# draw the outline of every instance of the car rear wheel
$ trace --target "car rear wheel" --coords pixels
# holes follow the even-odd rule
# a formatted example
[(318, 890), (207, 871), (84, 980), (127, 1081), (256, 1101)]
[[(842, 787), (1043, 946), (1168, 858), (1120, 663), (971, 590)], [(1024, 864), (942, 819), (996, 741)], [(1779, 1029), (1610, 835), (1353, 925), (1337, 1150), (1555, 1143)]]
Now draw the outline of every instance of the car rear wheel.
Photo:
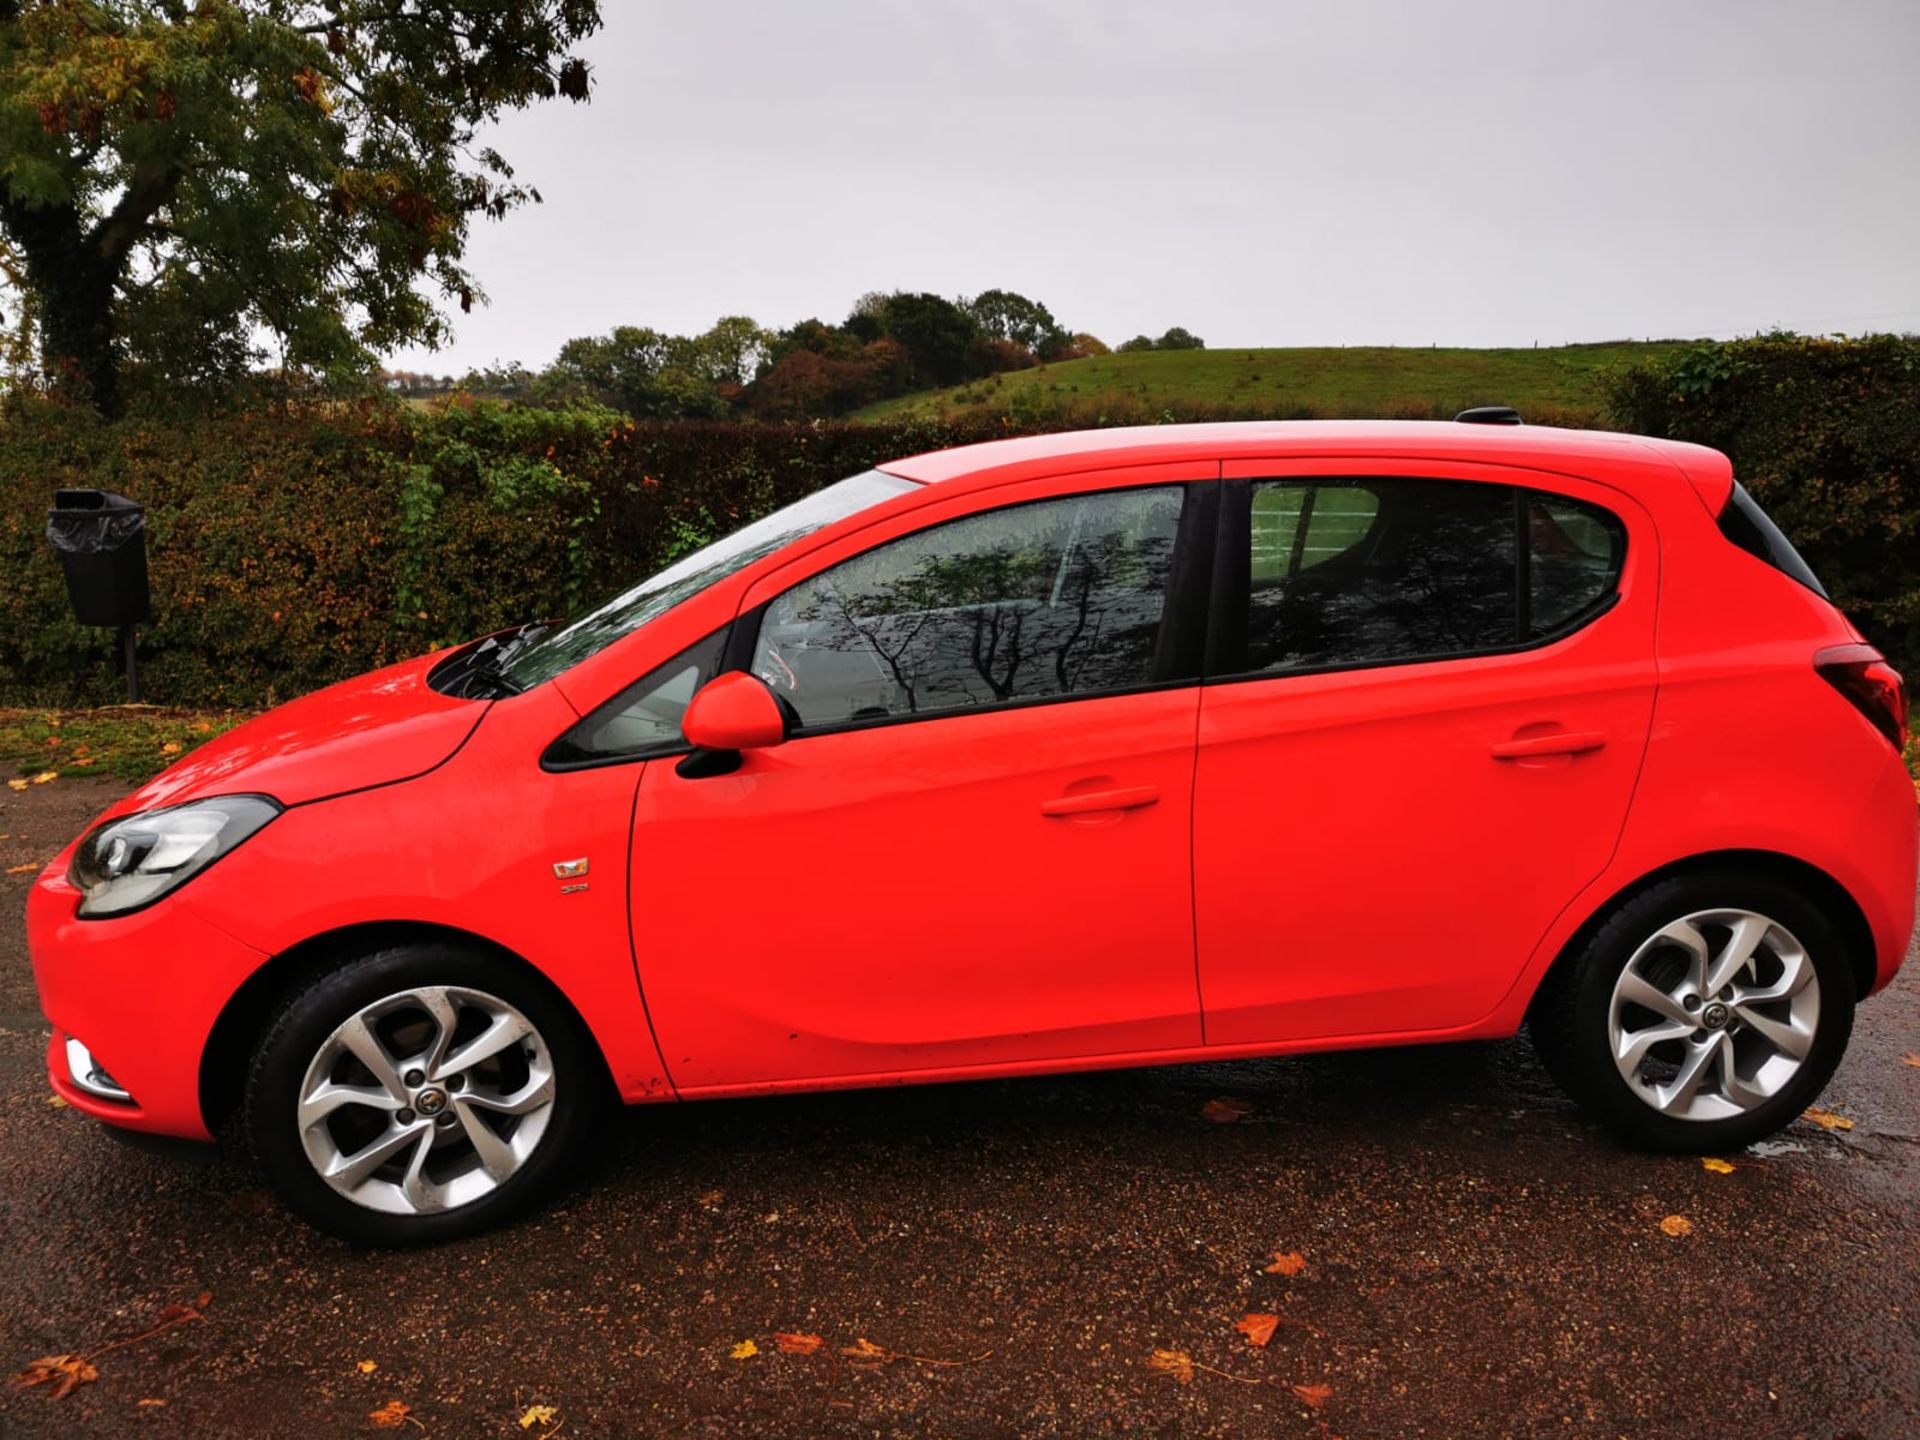
[(1838, 1065), (1851, 1031), (1854, 981), (1839, 934), (1801, 894), (1773, 882), (1731, 873), (1677, 877), (1629, 899), (1550, 975), (1530, 1018), (1530, 1031), (1548, 1068), (1575, 1099), (1633, 1143), (1659, 1150), (1702, 1151), (1738, 1148), (1781, 1129), (1818, 1096)]
[(443, 1240), (489, 1228), (531, 1208), (563, 1177), (599, 1098), (600, 1078), (578, 1020), (552, 993), (505, 959), (451, 945), (431, 943), (391, 949), (351, 962), (316, 979), (290, 997), (253, 1056), (243, 1105), (249, 1147), (286, 1203), (311, 1224), (354, 1243), (388, 1246)]

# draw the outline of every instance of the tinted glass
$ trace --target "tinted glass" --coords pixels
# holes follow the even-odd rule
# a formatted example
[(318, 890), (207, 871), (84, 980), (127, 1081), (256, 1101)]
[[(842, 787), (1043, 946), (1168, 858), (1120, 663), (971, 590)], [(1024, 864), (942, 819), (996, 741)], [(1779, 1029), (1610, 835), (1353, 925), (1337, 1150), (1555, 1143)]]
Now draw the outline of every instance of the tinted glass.
[[(1246, 668), (1255, 671), (1370, 664), (1509, 647), (1518, 635), (1514, 491), (1502, 486), (1438, 481), (1369, 479), (1349, 482), (1257, 482), (1253, 491), (1254, 536)], [(1259, 520), (1263, 513), (1271, 518), (1264, 557)]]
[(508, 680), (522, 690), (543, 682), (591, 655), (685, 599), (817, 529), (917, 487), (916, 483), (872, 470), (832, 485), (770, 514), (666, 567), (599, 609), (525, 647), (501, 670)]
[(1827, 593), (1815, 574), (1795, 548), (1744, 486), (1736, 482), (1720, 519), (1720, 528), (1728, 540), (1786, 574), (1815, 593), (1827, 599)]
[(1527, 496), (1529, 596), (1529, 638), (1542, 638), (1574, 625), (1612, 598), (1624, 555), (1624, 532), (1618, 520), (1604, 510), (1562, 497), (1533, 493)]
[(1092, 494), (1006, 508), (929, 528), (858, 556), (780, 595), (765, 611), (752, 670), (794, 706), (805, 728), (944, 712), (1021, 700), (1128, 688), (1149, 682), (1184, 491), (1178, 486)]
[(1355, 486), (1266, 485), (1255, 491), (1251, 508), (1252, 578), (1256, 584), (1275, 581), (1295, 572), (1310, 569), (1359, 544), (1369, 532), (1378, 509), (1377, 497), (1370, 490)]
[(695, 692), (716, 673), (722, 658), (726, 629), (703, 639), (652, 671), (592, 713), (551, 745), (544, 759), (549, 766), (563, 767), (668, 753), (686, 748), (680, 732), (680, 721)]

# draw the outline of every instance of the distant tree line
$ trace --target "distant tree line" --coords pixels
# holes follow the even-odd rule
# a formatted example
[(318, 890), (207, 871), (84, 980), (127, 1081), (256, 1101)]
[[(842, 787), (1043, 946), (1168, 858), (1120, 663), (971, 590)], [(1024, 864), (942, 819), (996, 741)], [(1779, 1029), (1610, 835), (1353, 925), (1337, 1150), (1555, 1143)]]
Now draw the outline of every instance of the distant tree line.
[(1122, 343), (1117, 348), (1120, 352), (1196, 350), (1205, 348), (1204, 340), (1182, 327), (1175, 326), (1169, 329), (1156, 339), (1142, 334)]
[[(636, 325), (566, 342), (552, 364), (538, 372), (518, 365), (471, 371), (461, 384), (471, 392), (548, 405), (592, 399), (641, 419), (802, 419), (843, 416), (879, 400), (1042, 364), (1108, 353), (1108, 347), (1091, 334), (1070, 332), (1044, 304), (1009, 290), (991, 289), (969, 298), (951, 299), (925, 292), (869, 293), (836, 325), (813, 317), (775, 332), (744, 316), (725, 317), (701, 335), (678, 336)], [(1121, 349), (1193, 349), (1204, 343), (1177, 326), (1155, 341), (1141, 336)]]

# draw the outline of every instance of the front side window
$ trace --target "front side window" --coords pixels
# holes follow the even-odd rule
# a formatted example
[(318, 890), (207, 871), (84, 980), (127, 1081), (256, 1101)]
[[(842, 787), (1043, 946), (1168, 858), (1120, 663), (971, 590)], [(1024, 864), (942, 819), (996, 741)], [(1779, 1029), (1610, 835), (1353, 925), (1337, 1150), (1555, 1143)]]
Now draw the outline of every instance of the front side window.
[(753, 672), (792, 705), (805, 729), (949, 712), (1026, 700), (1128, 689), (1150, 683), (1184, 492), (1180, 486), (1094, 493), (1007, 507), (928, 528), (863, 553), (780, 594), (766, 609), (752, 663)]
[(1246, 673), (1386, 664), (1514, 649), (1575, 629), (1612, 602), (1624, 561), (1625, 533), (1618, 519), (1599, 507), (1560, 496), (1483, 483), (1391, 478), (1254, 482), (1250, 498)]

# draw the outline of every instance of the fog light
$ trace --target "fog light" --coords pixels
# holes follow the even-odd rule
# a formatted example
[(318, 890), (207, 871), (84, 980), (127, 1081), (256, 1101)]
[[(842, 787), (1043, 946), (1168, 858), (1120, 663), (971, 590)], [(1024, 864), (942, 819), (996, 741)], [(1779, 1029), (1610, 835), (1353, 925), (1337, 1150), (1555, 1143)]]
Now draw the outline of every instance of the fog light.
[(104, 1069), (100, 1068), (82, 1042), (70, 1037), (65, 1041), (65, 1054), (71, 1083), (84, 1093), (103, 1099), (120, 1103), (131, 1103), (131, 1094), (117, 1083)]

